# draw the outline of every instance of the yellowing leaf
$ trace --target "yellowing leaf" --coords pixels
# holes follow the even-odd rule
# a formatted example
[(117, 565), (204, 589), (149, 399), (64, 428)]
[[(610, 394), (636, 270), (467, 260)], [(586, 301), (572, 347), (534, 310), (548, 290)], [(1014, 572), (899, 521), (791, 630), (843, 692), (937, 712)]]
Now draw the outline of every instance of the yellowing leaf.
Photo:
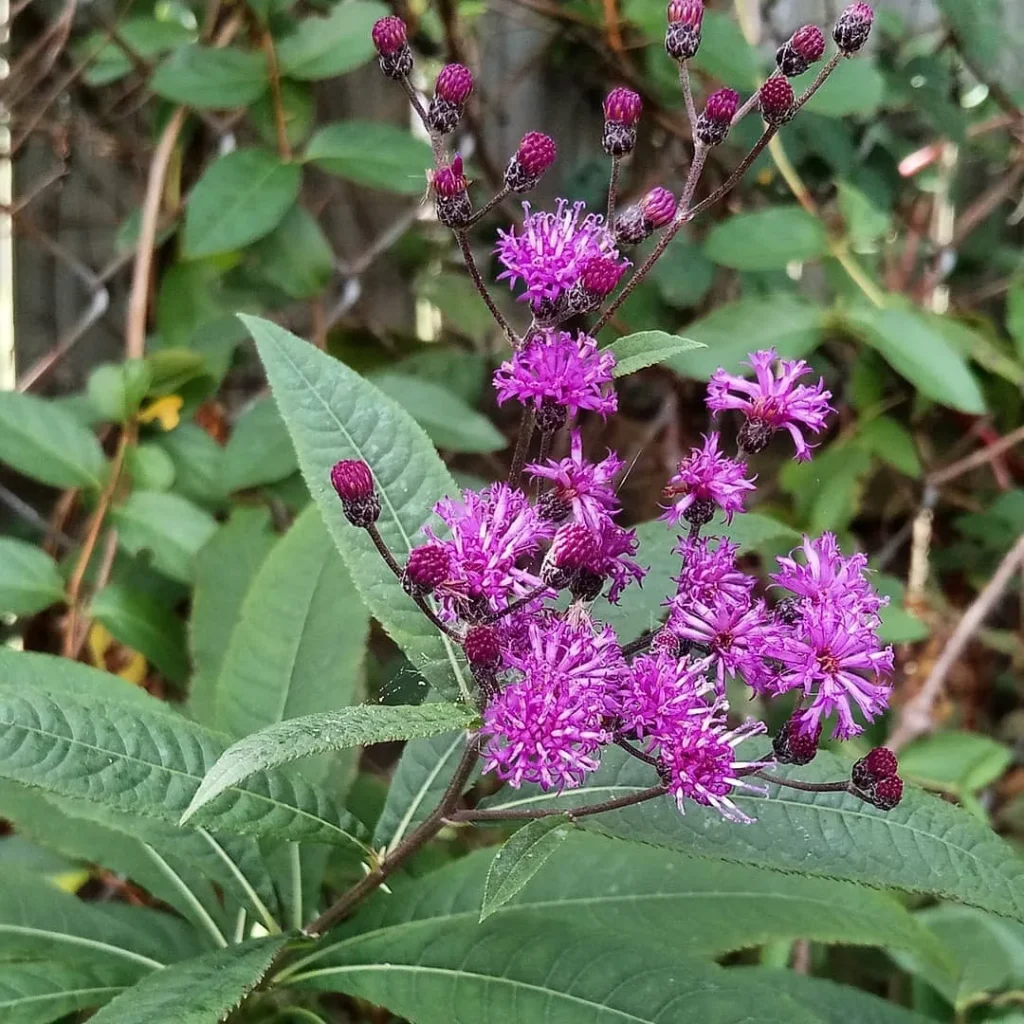
[(168, 432), (177, 427), (180, 421), (180, 412), (183, 405), (183, 398), (178, 395), (169, 395), (154, 400), (141, 410), (138, 416), (139, 423), (146, 424), (157, 421), (163, 431)]
[[(134, 686), (141, 686), (146, 677), (147, 663), (145, 657), (138, 652), (118, 643), (105, 626), (98, 622), (94, 622), (90, 629), (87, 642), (91, 661), (96, 667), (114, 672), (118, 676)], [(116, 644), (118, 648), (118, 664), (115, 668), (107, 665), (107, 654), (111, 646)]]

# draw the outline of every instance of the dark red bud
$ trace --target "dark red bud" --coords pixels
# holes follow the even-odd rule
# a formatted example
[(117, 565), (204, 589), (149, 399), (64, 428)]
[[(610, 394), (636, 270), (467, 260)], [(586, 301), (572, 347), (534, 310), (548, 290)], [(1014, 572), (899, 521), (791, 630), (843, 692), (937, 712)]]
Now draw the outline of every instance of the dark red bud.
[(676, 208), (676, 201), (674, 195), (668, 190), (659, 186), (650, 190), (640, 203), (641, 210), (646, 221), (655, 229), (663, 227), (670, 223), (675, 216)]
[(851, 775), (853, 783), (859, 788), (867, 791), (880, 780), (896, 776), (898, 769), (898, 760), (895, 754), (887, 748), (879, 747), (874, 749), (854, 764)]
[(582, 267), (581, 278), (582, 285), (586, 292), (604, 298), (614, 289), (625, 270), (625, 265), (617, 263), (612, 258), (601, 256), (595, 256), (587, 260)]
[(605, 99), (603, 109), (606, 120), (632, 126), (638, 122), (642, 112), (642, 98), (635, 92), (625, 87), (619, 87), (612, 90)]
[(699, 115), (694, 130), (695, 139), (705, 146), (719, 145), (727, 136), (739, 103), (739, 94), (733, 90), (727, 88), (716, 91), (709, 96), (703, 112)]
[(820, 723), (809, 733), (801, 730), (799, 720), (791, 719), (786, 722), (773, 739), (773, 748), (777, 762), (784, 764), (803, 765), (810, 763), (816, 755), (822, 731)]
[(783, 124), (790, 118), (795, 98), (792, 87), (786, 78), (776, 76), (768, 79), (764, 82), (759, 91), (759, 103), (763, 118), (769, 125), (776, 126)]
[(904, 786), (902, 780), (897, 776), (890, 776), (879, 781), (870, 791), (865, 794), (867, 801), (876, 807), (884, 811), (893, 810), (901, 801)]
[(468, 184), (463, 171), (463, 164), (461, 156), (456, 156), (449, 166), (439, 168), (434, 174), (432, 180), (432, 187), (437, 195), (447, 198), (452, 198), (466, 191)]
[(869, 37), (874, 18), (874, 11), (868, 3), (856, 2), (847, 7), (838, 18), (833, 30), (833, 37), (840, 51), (847, 56), (860, 50)]
[(557, 149), (553, 139), (545, 134), (537, 132), (528, 132), (522, 139), (516, 153), (516, 159), (527, 174), (539, 178), (553, 163), (556, 157)]
[(562, 527), (557, 531), (551, 545), (550, 556), (552, 563), (558, 568), (585, 568), (594, 564), (600, 552), (599, 540), (592, 531), (582, 524), (574, 523)]
[(405, 23), (401, 18), (392, 15), (379, 19), (374, 25), (371, 32), (373, 42), (379, 54), (383, 56), (391, 56), (407, 44), (407, 31)]
[(790, 40), (790, 44), (795, 52), (809, 64), (817, 62), (823, 56), (825, 48), (825, 39), (824, 34), (818, 26), (813, 24), (803, 26), (794, 33)]
[(493, 666), (498, 664), (501, 658), (500, 641), (500, 631), (492, 625), (482, 624), (470, 627), (462, 642), (468, 660), (472, 665), (485, 666)]
[(682, 652), (682, 643), (680, 638), (666, 627), (660, 629), (653, 637), (650, 644), (650, 651), (655, 654), (665, 654), (678, 659)]
[(421, 596), (431, 592), (448, 577), (450, 566), (450, 556), (446, 548), (437, 543), (428, 543), (411, 550), (403, 573), (402, 584), (408, 593)]
[(331, 471), (331, 482), (339, 497), (343, 500), (354, 500), (369, 497), (374, 493), (375, 488), (372, 474), (368, 465), (363, 460), (341, 460), (335, 464)]
[(435, 95), (448, 102), (457, 105), (463, 105), (472, 91), (474, 83), (472, 74), (467, 68), (460, 64), (449, 64), (444, 66), (439, 74), (435, 84)]

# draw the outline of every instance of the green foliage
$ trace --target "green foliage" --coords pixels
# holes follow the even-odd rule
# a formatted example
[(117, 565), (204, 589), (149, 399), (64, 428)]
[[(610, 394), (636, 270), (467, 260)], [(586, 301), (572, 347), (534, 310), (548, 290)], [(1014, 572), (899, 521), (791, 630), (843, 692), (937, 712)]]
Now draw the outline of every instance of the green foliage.
[(278, 58), (282, 72), (292, 78), (303, 80), (316, 80), (333, 77), (354, 69), (369, 60), (375, 54), (370, 32), (375, 21), (389, 13), (384, 4), (363, 0), (351, 0), (351, 2), (335, 5), (327, 17), (311, 17), (303, 19), (293, 31), (278, 43)]
[[(280, 722), (247, 736), (230, 747), (209, 771), (182, 817), (183, 823), (224, 793), (252, 776), (309, 756), (354, 746), (426, 736), (447, 731), (456, 726), (467, 726), (475, 719), (475, 712), (463, 705), (442, 703), (429, 703), (418, 706), (365, 705), (318, 713)], [(216, 825), (216, 814), (210, 812), (205, 817)]]
[(324, 170), (363, 186), (406, 195), (421, 195), (426, 187), (426, 171), (433, 161), (429, 144), (391, 125), (374, 122), (346, 121), (323, 126), (311, 139), (304, 157)]
[(31, 615), (62, 600), (64, 587), (58, 568), (51, 557), (35, 546), (9, 537), (0, 537), (0, 611), (21, 615)]
[(157, 68), (148, 85), (156, 94), (168, 100), (200, 109), (223, 109), (247, 105), (258, 99), (269, 86), (265, 54), (232, 48), (214, 49), (197, 44), (179, 48)]
[(607, 349), (615, 356), (616, 364), (614, 373), (616, 377), (626, 376), (645, 368), (674, 358), (678, 360), (684, 352), (704, 347), (690, 339), (672, 335), (662, 331), (644, 331), (616, 339)]
[(282, 480), (296, 472), (298, 463), (288, 432), (273, 400), (268, 395), (254, 402), (239, 418), (223, 454), (222, 469), (226, 491), (236, 491)]
[(146, 360), (128, 360), (121, 364), (103, 364), (91, 372), (87, 384), (87, 394), (90, 402), (101, 419), (116, 422), (126, 422), (135, 414), (152, 383), (153, 376), (151, 367)]
[(736, 215), (718, 225), (711, 231), (705, 244), (705, 252), (713, 262), (739, 270), (756, 271), (783, 269), (792, 262), (804, 262), (824, 255), (827, 251), (827, 239), (823, 225), (818, 219), (797, 205), (779, 205), (755, 212)]
[(480, 915), (481, 923), (515, 897), (571, 834), (571, 825), (567, 817), (552, 816), (533, 820), (522, 827), (498, 850), (490, 864), (485, 884)]
[(0, 1009), (7, 1024), (46, 1024), (80, 1010), (101, 1005), (124, 991), (129, 981), (120, 971), (96, 966), (73, 966), (43, 959), (0, 964)]
[(330, 280), (334, 269), (334, 255), (329, 243), (317, 221), (303, 206), (296, 204), (284, 216), (276, 228), (255, 247), (255, 253), (263, 273), (270, 282), (294, 299), (312, 298), (321, 293)]

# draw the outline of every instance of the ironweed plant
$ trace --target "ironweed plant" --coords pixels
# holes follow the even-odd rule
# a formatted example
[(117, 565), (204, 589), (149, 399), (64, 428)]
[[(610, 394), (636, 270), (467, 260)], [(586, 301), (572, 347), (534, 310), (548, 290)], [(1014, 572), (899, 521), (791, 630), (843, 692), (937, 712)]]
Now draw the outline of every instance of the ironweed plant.
[[(95, 1024), (404, 1020), (419, 1022), (823, 1024), (845, 1020), (906, 1024), (928, 1019), (858, 989), (771, 968), (775, 950), (803, 941), (886, 948), (939, 987), (954, 976), (946, 951), (894, 893), (951, 900), (1008, 917), (1024, 914), (1023, 862), (976, 815), (903, 783), (893, 751), (871, 748), (851, 765), (818, 744), (868, 734), (888, 707), (894, 652), (878, 636), (883, 606), (863, 553), (842, 550), (834, 533), (808, 537), (774, 566), (766, 586), (745, 568), (737, 535), (770, 445), (808, 463), (833, 413), (831, 393), (804, 361), (752, 350), (743, 373), (713, 372), (704, 399), (713, 427), (663, 482), (661, 529), (677, 535), (671, 579), (654, 628), (631, 631), (617, 614), (623, 597), (651, 582), (635, 530), (622, 526), (618, 489), (627, 465), (616, 451), (586, 452), (580, 421), (617, 414), (616, 380), (695, 346), (678, 336), (644, 331), (599, 348), (597, 337), (687, 224), (729, 194), (761, 153), (834, 72), (867, 43), (875, 13), (860, 1), (843, 10), (830, 33), (805, 25), (777, 50), (776, 69), (752, 97), (718, 89), (697, 109), (688, 71), (702, 39), (702, 0), (671, 0), (664, 46), (677, 71), (694, 143), (680, 195), (658, 185), (624, 209), (618, 200), (621, 165), (634, 154), (643, 101), (623, 86), (606, 95), (602, 144), (611, 164), (606, 210), (563, 197), (496, 232), (494, 284), (478, 266), (468, 231), (533, 188), (557, 158), (556, 141), (535, 130), (523, 136), (494, 195), (476, 204), (463, 157), (450, 147), (475, 83), (468, 67), (445, 65), (428, 100), (417, 92), (406, 23), (390, 14), (371, 28), (381, 72), (404, 90), (433, 147), (430, 195), (509, 351), (492, 376), (497, 403), (522, 410), (506, 480), (459, 490), (422, 428), (374, 383), (272, 322), (244, 315), (314, 502), (273, 549), (254, 509), (238, 509), (204, 563), (208, 586), (193, 602), (196, 675), (185, 711), (72, 660), (0, 650), (0, 809), (27, 838), (110, 869), (102, 900), (83, 902), (14, 867), (0, 885), (0, 1005), (12, 1024), (43, 1024), (97, 1008)], [(363, 644), (372, 615), (432, 689), (422, 704), (358, 703), (351, 637)], [(335, 792), (350, 750), (405, 740), (388, 792), (345, 801)], [(723, 182), (697, 200), (708, 153), (745, 117), (761, 117), (762, 134)], [(152, 364), (117, 380), (115, 414), (154, 387)], [(206, 624), (217, 602), (238, 606), (240, 627), (225, 646)], [(284, 641), (286, 625), (326, 637), (324, 658)], [(127, 430), (100, 502), (109, 502), (134, 438)], [(324, 712), (317, 695), (344, 678), (353, 698)], [(145, 550), (145, 516), (121, 516), (118, 529)], [(523, 313), (510, 318), (493, 288), (508, 287)], [(765, 951), (760, 966), (722, 958), (752, 947)], [(231, 669), (247, 686), (218, 690), (210, 681)], [(251, 592), (235, 595), (247, 564), (260, 565)], [(797, 96), (789, 80), (819, 65), (817, 77)], [(161, 547), (162, 566), (174, 576), (174, 552)]]

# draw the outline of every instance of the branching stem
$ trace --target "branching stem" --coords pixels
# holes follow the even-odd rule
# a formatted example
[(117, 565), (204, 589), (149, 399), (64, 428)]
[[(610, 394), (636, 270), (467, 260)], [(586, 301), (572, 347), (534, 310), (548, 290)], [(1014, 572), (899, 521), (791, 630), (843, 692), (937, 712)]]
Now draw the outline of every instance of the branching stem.
[(627, 807), (666, 795), (668, 791), (665, 785), (659, 784), (626, 796), (591, 805), (573, 808), (527, 809), (473, 809), (457, 811), (448, 816), (448, 820), (454, 823), (471, 822), (494, 822), (518, 820), (528, 820), (561, 815), (573, 820)]

